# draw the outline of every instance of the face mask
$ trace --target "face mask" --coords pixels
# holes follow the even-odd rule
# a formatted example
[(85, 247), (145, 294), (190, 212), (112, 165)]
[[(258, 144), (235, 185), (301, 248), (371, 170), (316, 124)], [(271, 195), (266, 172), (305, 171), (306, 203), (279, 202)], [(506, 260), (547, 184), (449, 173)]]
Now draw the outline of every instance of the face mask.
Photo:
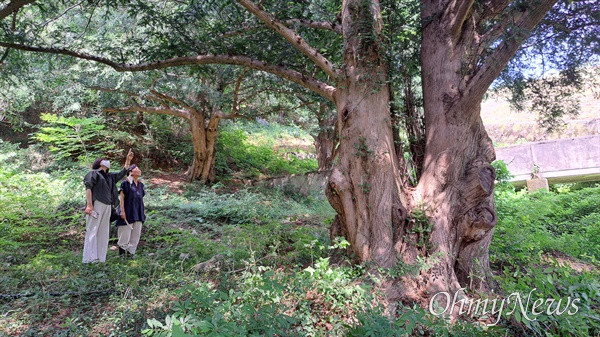
[(107, 160), (102, 160), (100, 164), (102, 166), (104, 166), (108, 168), (109, 170), (110, 168), (110, 162)]

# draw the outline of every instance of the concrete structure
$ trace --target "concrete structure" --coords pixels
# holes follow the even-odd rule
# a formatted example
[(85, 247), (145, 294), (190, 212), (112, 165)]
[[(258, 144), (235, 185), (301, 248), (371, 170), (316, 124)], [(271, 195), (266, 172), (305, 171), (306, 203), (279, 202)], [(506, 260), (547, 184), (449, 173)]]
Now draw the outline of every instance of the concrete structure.
[(263, 182), (263, 186), (274, 188), (281, 188), (285, 191), (303, 194), (304, 195), (312, 195), (318, 198), (324, 198), (324, 191), (329, 178), (330, 171), (323, 171), (321, 172), (315, 172), (306, 174), (292, 175), (274, 178), (268, 180)]
[(496, 155), (498, 161), (503, 159), (514, 178), (511, 180), (515, 186), (524, 186), (527, 180), (532, 179), (532, 173), (537, 165), (538, 176), (548, 179), (548, 184), (593, 181), (600, 181), (600, 136), (589, 136), (585, 137), (528, 143), (508, 147), (496, 148)]
[(549, 184), (547, 179), (545, 178), (535, 178), (526, 181), (527, 189), (530, 192), (540, 190), (542, 189), (549, 190)]

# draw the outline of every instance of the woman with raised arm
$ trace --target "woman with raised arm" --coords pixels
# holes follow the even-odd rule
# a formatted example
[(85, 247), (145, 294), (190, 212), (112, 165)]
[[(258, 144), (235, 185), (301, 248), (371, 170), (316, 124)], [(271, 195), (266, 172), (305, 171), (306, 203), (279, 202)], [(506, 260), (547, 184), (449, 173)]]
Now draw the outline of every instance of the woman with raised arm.
[(105, 262), (108, 248), (110, 219), (113, 205), (117, 202), (118, 197), (116, 187), (116, 183), (124, 178), (127, 174), (127, 170), (134, 155), (130, 148), (123, 169), (116, 173), (109, 172), (111, 164), (106, 158), (99, 158), (95, 160), (92, 166), (92, 170), (84, 177), (84, 184), (86, 188), (86, 206), (85, 210), (86, 218), (86, 232), (83, 253), (83, 263), (88, 263)]
[(127, 254), (129, 257), (133, 258), (137, 248), (140, 238), (143, 224), (146, 218), (143, 198), (145, 194), (144, 184), (139, 179), (142, 174), (141, 170), (134, 163), (129, 170), (129, 177), (121, 183), (119, 195), (120, 207), (120, 218), (115, 222), (118, 229), (118, 237), (119, 255)]

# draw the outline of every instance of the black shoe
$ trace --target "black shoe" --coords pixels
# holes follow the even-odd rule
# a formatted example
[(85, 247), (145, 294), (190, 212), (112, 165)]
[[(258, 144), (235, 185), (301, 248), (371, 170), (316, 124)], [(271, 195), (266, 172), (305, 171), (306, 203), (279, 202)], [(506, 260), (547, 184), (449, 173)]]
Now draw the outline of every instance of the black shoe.
[(123, 256), (124, 255), (126, 251), (120, 247), (119, 248), (119, 256)]

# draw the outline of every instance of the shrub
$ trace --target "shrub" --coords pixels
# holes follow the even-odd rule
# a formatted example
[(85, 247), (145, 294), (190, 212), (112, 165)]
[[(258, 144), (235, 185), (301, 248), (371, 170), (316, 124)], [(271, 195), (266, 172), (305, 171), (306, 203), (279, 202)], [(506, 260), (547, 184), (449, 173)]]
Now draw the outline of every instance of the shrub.
[(76, 159), (80, 157), (91, 158), (107, 155), (115, 151), (115, 145), (110, 141), (115, 138), (115, 130), (107, 130), (105, 126), (98, 117), (83, 118), (71, 117), (61, 117), (51, 114), (42, 114), (41, 119), (47, 123), (34, 133), (33, 139), (48, 145), (50, 150), (57, 159)]
[(269, 127), (255, 129), (249, 128), (253, 133), (251, 134), (245, 129), (248, 125), (244, 124), (238, 127), (232, 126), (224, 126), (219, 133), (218, 140), (216, 146), (216, 155), (215, 166), (218, 175), (230, 175), (234, 173), (241, 174), (243, 178), (258, 178), (264, 176), (274, 176), (286, 174), (297, 174), (315, 171), (318, 167), (316, 159), (312, 158), (299, 159), (295, 158), (286, 159), (282, 154), (277, 153), (274, 149), (274, 136), (271, 131), (263, 131)]
[(501, 260), (517, 260), (526, 261), (542, 252), (559, 251), (574, 257), (584, 257), (589, 261), (597, 261), (600, 257), (598, 249), (594, 243), (599, 242), (598, 233), (600, 226), (598, 201), (600, 197), (600, 186), (562, 193), (544, 192), (528, 193), (524, 191), (518, 192), (496, 194), (496, 204), (499, 220), (491, 246), (491, 253)]

